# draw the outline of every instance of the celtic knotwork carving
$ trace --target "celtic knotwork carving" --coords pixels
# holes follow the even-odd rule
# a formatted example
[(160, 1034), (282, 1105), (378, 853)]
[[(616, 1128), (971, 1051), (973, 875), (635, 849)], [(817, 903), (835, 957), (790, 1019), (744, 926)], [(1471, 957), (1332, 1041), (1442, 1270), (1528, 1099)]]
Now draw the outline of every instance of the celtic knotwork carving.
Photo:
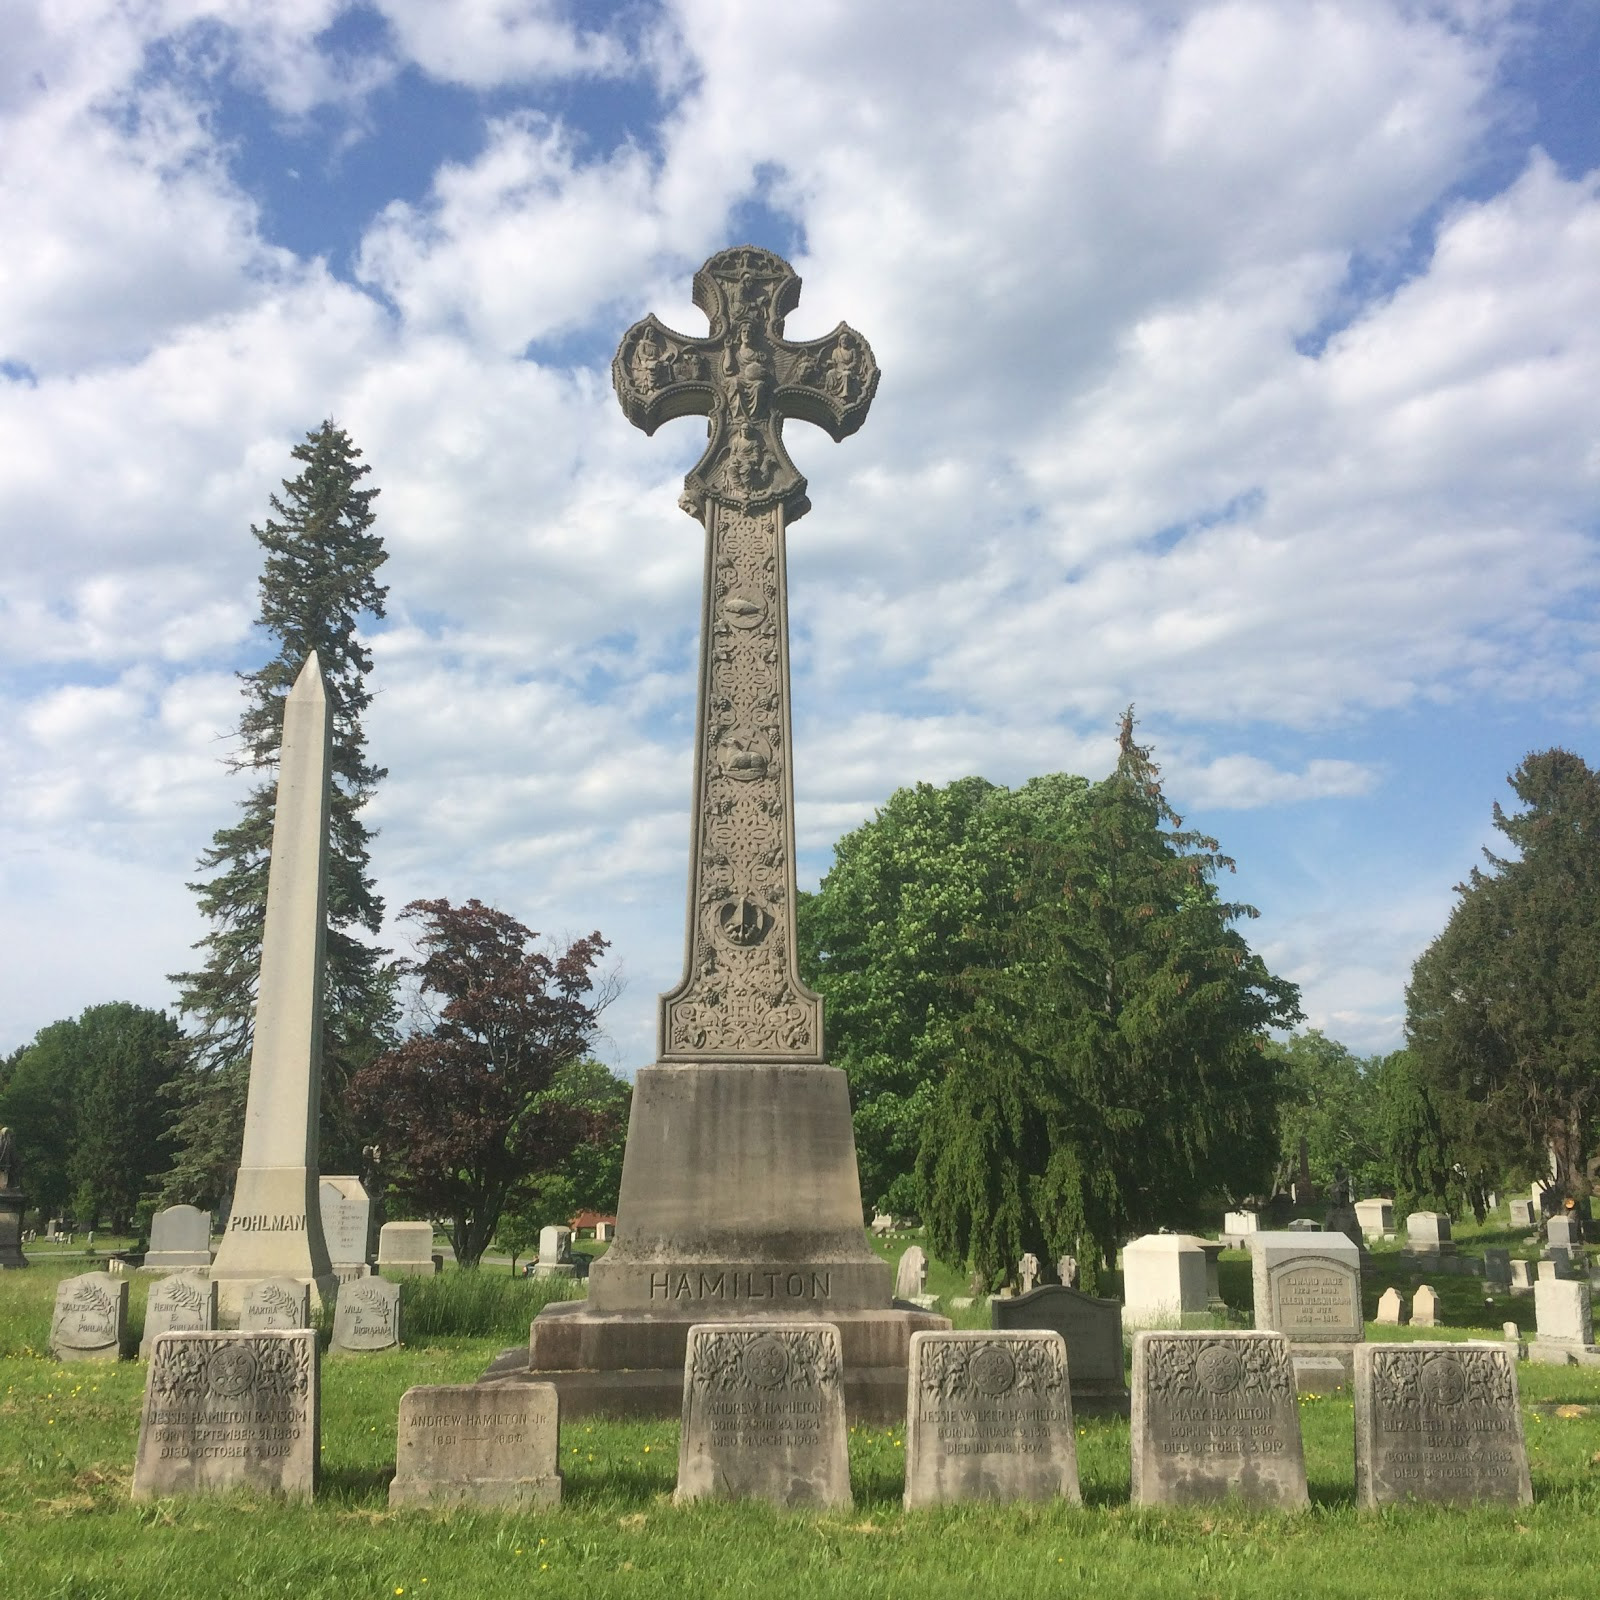
[(235, 1337), (221, 1339), (172, 1337), (157, 1342), (148, 1382), (151, 1393), (166, 1402), (197, 1402), (208, 1395), (230, 1399), (247, 1392), (262, 1398), (306, 1397), (310, 1390), (313, 1341), (309, 1338)]
[(919, 1348), (919, 1385), (925, 1394), (945, 1400), (983, 1401), (1005, 1394), (1024, 1394), (1041, 1398), (1059, 1396), (1067, 1387), (1067, 1365), (1060, 1345), (1053, 1339), (1004, 1340), (928, 1339)]
[(815, 1388), (840, 1381), (840, 1370), (837, 1339), (820, 1330), (790, 1329), (728, 1329), (697, 1335), (690, 1346), (689, 1361), (691, 1382), (702, 1391), (770, 1390), (781, 1385), (791, 1388)]
[(1150, 1337), (1146, 1346), (1144, 1374), (1151, 1394), (1165, 1401), (1237, 1392), (1273, 1401), (1284, 1401), (1294, 1392), (1287, 1346), (1280, 1341), (1263, 1339), (1205, 1340)]

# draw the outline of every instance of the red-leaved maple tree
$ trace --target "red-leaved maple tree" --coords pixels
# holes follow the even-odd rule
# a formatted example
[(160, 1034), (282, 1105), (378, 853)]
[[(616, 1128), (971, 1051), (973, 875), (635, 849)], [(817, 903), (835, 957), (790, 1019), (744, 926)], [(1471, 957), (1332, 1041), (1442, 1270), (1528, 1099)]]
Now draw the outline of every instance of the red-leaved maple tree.
[(564, 1102), (551, 1088), (559, 1069), (588, 1052), (606, 996), (595, 997), (593, 970), (607, 944), (597, 931), (550, 957), (535, 946), (536, 935), (510, 915), (471, 899), (459, 907), (441, 899), (414, 901), (401, 915), (418, 925), (418, 958), (401, 967), (417, 978), (422, 998), (438, 1006), (431, 1029), (420, 1030), (361, 1070), (351, 1082), (352, 1110), (382, 1151), (382, 1166), (398, 1197), (426, 1216), (451, 1219), (456, 1257), (463, 1267), (476, 1267), (504, 1209), (537, 1188), (537, 1182), (583, 1141), (604, 1136), (592, 1111)]

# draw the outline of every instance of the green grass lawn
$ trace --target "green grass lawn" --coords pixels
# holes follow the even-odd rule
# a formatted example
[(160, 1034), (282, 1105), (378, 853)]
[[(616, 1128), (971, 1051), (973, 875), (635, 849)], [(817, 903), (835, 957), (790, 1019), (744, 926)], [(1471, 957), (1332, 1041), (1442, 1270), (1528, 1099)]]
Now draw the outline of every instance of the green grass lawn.
[[(1086, 1417), (1078, 1425), (1084, 1507), (976, 1507), (907, 1514), (901, 1509), (903, 1432), (858, 1429), (850, 1441), (855, 1510), (847, 1515), (778, 1514), (763, 1506), (671, 1506), (678, 1430), (674, 1423), (568, 1423), (560, 1437), (566, 1499), (559, 1510), (521, 1515), (387, 1511), (399, 1395), (414, 1382), (470, 1382), (517, 1332), (528, 1303), (502, 1297), (491, 1310), (473, 1282), (415, 1288), (415, 1331), (403, 1352), (323, 1362), (322, 1492), (309, 1508), (236, 1498), (130, 1504), (128, 1494), (144, 1375), (141, 1363), (61, 1365), (44, 1356), (54, 1284), (79, 1263), (0, 1274), (0, 1600), (136, 1600), (140, 1597), (418, 1597), (459, 1600), (536, 1595), (694, 1596), (744, 1594), (847, 1597), (1092, 1595), (1301, 1597), (1480, 1596), (1488, 1600), (1589, 1600), (1600, 1591), (1600, 1372), (1521, 1366), (1536, 1506), (1526, 1511), (1399, 1508), (1371, 1516), (1353, 1507), (1352, 1405), (1340, 1395), (1301, 1403), (1313, 1511), (1292, 1519), (1224, 1509), (1200, 1514), (1131, 1510), (1127, 1423)], [(425, 1295), (462, 1296), (454, 1315), (491, 1324), (473, 1337), (425, 1331), (450, 1319), (441, 1304), (423, 1317)], [(132, 1299), (140, 1307), (151, 1280), (133, 1278)], [(546, 1292), (518, 1282), (515, 1294)]]

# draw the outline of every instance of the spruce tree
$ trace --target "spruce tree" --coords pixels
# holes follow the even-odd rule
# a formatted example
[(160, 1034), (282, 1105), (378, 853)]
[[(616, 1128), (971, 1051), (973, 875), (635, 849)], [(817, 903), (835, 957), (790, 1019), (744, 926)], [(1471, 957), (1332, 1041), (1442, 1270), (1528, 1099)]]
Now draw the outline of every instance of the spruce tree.
[(370, 832), (359, 815), (386, 772), (368, 758), (361, 717), (372, 701), (365, 681), (374, 663), (357, 630), (362, 617), (383, 618), (387, 588), (375, 579), (388, 554), (373, 527), (376, 489), (360, 485), (370, 470), (345, 432), (328, 419), (290, 452), (304, 469), (270, 500), (272, 515), (251, 532), (266, 554), (260, 578), (258, 625), (277, 645), (268, 662), (240, 676), (245, 699), (231, 769), (260, 774), (234, 825), (217, 830), (198, 867), (209, 876), (190, 885), (212, 929), (195, 946), (206, 954), (199, 970), (172, 975), (180, 987), (179, 1009), (192, 1020), (190, 1070), (182, 1082), (176, 1130), (180, 1151), (164, 1187), (165, 1197), (211, 1204), (230, 1188), (240, 1151), (276, 796), (276, 765), (286, 696), (307, 655), (315, 649), (325, 678), (332, 722), (332, 774), (323, 1045), (323, 1168), (350, 1167), (357, 1149), (344, 1104), (349, 1077), (392, 1040), (393, 974), (385, 951), (356, 936), (379, 931), (384, 908), (369, 872)]

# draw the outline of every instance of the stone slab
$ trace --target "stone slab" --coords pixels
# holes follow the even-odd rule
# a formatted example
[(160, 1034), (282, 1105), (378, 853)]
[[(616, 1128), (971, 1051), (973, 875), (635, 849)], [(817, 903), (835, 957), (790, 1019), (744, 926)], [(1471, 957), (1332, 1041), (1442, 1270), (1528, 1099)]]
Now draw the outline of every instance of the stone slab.
[(838, 1328), (826, 1322), (784, 1322), (755, 1327), (740, 1323), (702, 1324), (690, 1328), (683, 1380), (683, 1404), (676, 1502), (706, 1499), (761, 1499), (783, 1508), (850, 1509), (852, 1505), (846, 1437), (842, 1354)]
[(1343, 1234), (1270, 1232), (1254, 1234), (1248, 1243), (1252, 1256), (1255, 1328), (1283, 1332), (1297, 1348), (1359, 1343), (1365, 1336), (1361, 1297), (1359, 1248)]
[(335, 1274), (344, 1281), (359, 1268), (364, 1272), (372, 1257), (371, 1224), (371, 1200), (357, 1175), (323, 1175), (319, 1182), (319, 1201), (324, 1238)]
[(1394, 1231), (1394, 1213), (1392, 1200), (1384, 1197), (1374, 1197), (1355, 1202), (1354, 1208), (1363, 1236), (1368, 1239), (1382, 1239)]
[(1458, 1504), (1483, 1501), (1527, 1505), (1533, 1500), (1514, 1361), (1508, 1350), (1452, 1343), (1366, 1345), (1355, 1352), (1356, 1487), (1358, 1504), (1368, 1509), (1413, 1500)]
[(210, 1245), (212, 1218), (210, 1213), (188, 1205), (177, 1205), (160, 1210), (152, 1217), (148, 1247), (140, 1270), (147, 1271), (179, 1271), (210, 1268), (212, 1259)]
[(1236, 1497), (1243, 1504), (1283, 1510), (1302, 1510), (1309, 1504), (1296, 1392), (1288, 1341), (1281, 1333), (1266, 1331), (1167, 1331), (1138, 1333), (1134, 1338), (1132, 1413), (1132, 1500), (1135, 1505), (1192, 1505)]
[(126, 1333), (129, 1287), (127, 1280), (104, 1272), (92, 1272), (67, 1279), (58, 1284), (50, 1335), (50, 1350), (59, 1361), (115, 1361), (120, 1359)]
[(1430, 1285), (1422, 1284), (1416, 1288), (1413, 1298), (1411, 1322), (1413, 1326), (1428, 1328), (1436, 1326), (1438, 1319), (1438, 1294)]
[(437, 1274), (439, 1267), (432, 1250), (432, 1225), (427, 1222), (391, 1222), (383, 1225), (379, 1233), (378, 1266), (380, 1273), (429, 1276)]
[(1121, 1305), (1115, 1300), (1098, 1298), (1064, 1286), (1044, 1286), (1023, 1297), (990, 1301), (991, 1324), (997, 1330), (1045, 1329), (1058, 1333), (1065, 1341), (1071, 1374), (1073, 1406), (1078, 1413), (1129, 1413), (1129, 1394), (1125, 1376)]
[(267, 1279), (244, 1285), (238, 1326), (241, 1332), (289, 1331), (310, 1327), (310, 1292), (307, 1283), (291, 1279)]
[(320, 1419), (320, 1373), (316, 1335), (310, 1330), (260, 1332), (170, 1332), (155, 1339), (146, 1385), (132, 1488), (135, 1501), (170, 1495), (222, 1493), (242, 1489), (308, 1500), (315, 1494), (319, 1467)]
[(1123, 1247), (1124, 1324), (1130, 1327), (1182, 1327), (1186, 1318), (1207, 1315), (1209, 1302), (1206, 1255), (1198, 1240), (1181, 1234), (1150, 1234), (1131, 1241)]
[(399, 1285), (377, 1277), (366, 1277), (341, 1285), (336, 1304), (331, 1347), (337, 1351), (361, 1353), (397, 1348), (401, 1343), (401, 1298)]
[(916, 1334), (912, 1340), (907, 1400), (905, 1504), (907, 1508), (969, 1501), (1080, 1500), (1066, 1343), (1059, 1334), (1045, 1330), (979, 1331)]
[(1403, 1297), (1397, 1288), (1391, 1286), (1383, 1291), (1379, 1299), (1375, 1321), (1380, 1324), (1397, 1326), (1405, 1324), (1406, 1315)]
[(405, 1391), (399, 1409), (395, 1475), (388, 1494), (391, 1507), (476, 1505), (520, 1509), (554, 1506), (560, 1502), (563, 1482), (558, 1467), (560, 1409), (556, 1390), (548, 1384), (497, 1385), (421, 1385)]
[(146, 1303), (143, 1332), (139, 1349), (140, 1359), (149, 1359), (156, 1335), (177, 1331), (214, 1331), (216, 1327), (217, 1291), (215, 1283), (193, 1272), (171, 1274), (152, 1287)]
[(1551, 1342), (1587, 1345), (1593, 1343), (1592, 1306), (1589, 1285), (1580, 1281), (1541, 1278), (1534, 1286), (1537, 1338), (1542, 1344)]
[(927, 1279), (927, 1257), (924, 1249), (913, 1244), (900, 1257), (897, 1265), (894, 1292), (895, 1299), (911, 1302), (924, 1293)]

